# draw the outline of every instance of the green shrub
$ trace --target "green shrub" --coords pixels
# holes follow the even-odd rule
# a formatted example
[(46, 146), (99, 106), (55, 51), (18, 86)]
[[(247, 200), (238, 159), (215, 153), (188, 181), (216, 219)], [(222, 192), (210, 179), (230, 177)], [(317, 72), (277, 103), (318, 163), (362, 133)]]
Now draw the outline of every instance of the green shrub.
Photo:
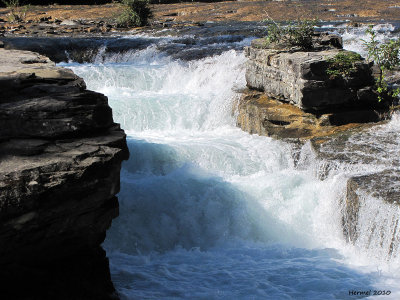
[(118, 26), (122, 27), (141, 26), (147, 25), (149, 20), (153, 16), (149, 6), (149, 0), (122, 0), (121, 2), (123, 6), (123, 10), (121, 14), (117, 18), (117, 22)]
[(1, 1), (6, 7), (10, 9), (10, 12), (8, 16), (10, 22), (20, 22), (25, 20), (26, 14), (29, 9), (30, 9), (30, 5), (26, 5), (22, 6), (19, 0), (1, 0)]
[(378, 100), (379, 102), (386, 98), (390, 98), (392, 99), (396, 97), (400, 94), (400, 88), (394, 89), (390, 89), (387, 82), (385, 78), (387, 71), (393, 70), (395, 68), (400, 66), (400, 39), (395, 40), (391, 40), (381, 43), (376, 39), (376, 33), (371, 25), (366, 32), (369, 36), (370, 40), (362, 40), (365, 48), (368, 52), (368, 59), (372, 59), (379, 68), (379, 75), (376, 81), (376, 90), (378, 94)]
[(291, 46), (295, 46), (299, 47), (304, 50), (312, 49), (312, 39), (314, 32), (314, 27), (318, 24), (318, 20), (300, 20), (296, 22), (290, 22), (287, 26), (283, 26), (278, 24), (273, 20), (269, 20), (267, 27), (267, 37), (266, 35), (267, 42), (273, 43), (282, 42)]
[(332, 58), (327, 60), (329, 66), (326, 73), (332, 77), (346, 77), (350, 76), (358, 70), (355, 66), (355, 63), (362, 60), (362, 57), (358, 54), (354, 52), (350, 52), (344, 51), (346, 52), (341, 52)]

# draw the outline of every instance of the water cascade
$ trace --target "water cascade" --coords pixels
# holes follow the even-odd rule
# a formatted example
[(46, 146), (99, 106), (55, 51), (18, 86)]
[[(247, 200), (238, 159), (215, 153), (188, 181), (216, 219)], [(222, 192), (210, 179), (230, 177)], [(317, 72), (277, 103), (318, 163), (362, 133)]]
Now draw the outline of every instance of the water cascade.
[[(395, 288), (400, 272), (398, 233), (400, 206), (382, 202), (370, 195), (361, 195), (362, 202), (359, 217), (361, 237), (354, 246), (344, 240), (342, 227), (343, 203), (347, 180), (350, 175), (366, 173), (399, 162), (400, 118), (353, 138), (354, 143), (367, 143), (376, 138), (388, 155), (375, 163), (341, 162), (334, 164), (317, 159), (309, 142), (300, 148), (285, 142), (248, 134), (235, 127), (235, 100), (240, 90), (245, 87), (244, 72), (244, 56), (237, 44), (247, 44), (249, 39), (218, 42), (225, 50), (195, 59), (182, 59), (171, 56), (166, 45), (169, 37), (159, 37), (147, 48), (116, 55), (99, 55), (93, 63), (80, 65), (72, 62), (67, 65), (86, 80), (89, 88), (107, 94), (116, 120), (127, 132), (131, 158), (123, 167), (119, 197), (120, 214), (108, 232), (104, 246), (110, 258), (112, 277), (117, 289), (124, 299), (347, 299), (350, 290), (390, 290), (391, 294), (384, 299), (398, 299), (400, 291)], [(384, 143), (389, 134), (391, 143)]]

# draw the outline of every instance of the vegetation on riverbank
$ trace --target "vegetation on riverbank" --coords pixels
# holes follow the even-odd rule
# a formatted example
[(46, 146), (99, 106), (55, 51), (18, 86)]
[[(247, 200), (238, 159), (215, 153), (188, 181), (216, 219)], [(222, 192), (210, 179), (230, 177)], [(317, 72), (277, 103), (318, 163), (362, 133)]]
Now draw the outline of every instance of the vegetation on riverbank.
[(149, 0), (122, 0), (121, 2), (122, 6), (122, 10), (121, 14), (117, 18), (117, 23), (119, 27), (127, 27), (138, 26), (136, 27), (147, 25), (149, 20), (152, 16), (151, 10), (149, 6)]
[(390, 40), (383, 42), (379, 42), (377, 39), (376, 33), (371, 25), (366, 32), (369, 36), (369, 40), (363, 40), (364, 47), (368, 52), (368, 59), (372, 59), (378, 67), (379, 71), (378, 77), (376, 80), (376, 89), (378, 96), (378, 101), (380, 102), (386, 99), (390, 102), (392, 102), (394, 98), (400, 95), (400, 88), (390, 88), (386, 79), (387, 72), (392, 70), (400, 66), (400, 39), (398, 38), (395, 40)]
[(355, 63), (362, 60), (362, 56), (354, 52), (342, 52), (340, 53), (339, 53), (334, 57), (328, 60), (329, 66), (327, 70), (327, 74), (334, 78), (339, 77), (344, 77), (351, 76), (355, 71), (356, 73), (357, 69), (355, 66)]
[(310, 20), (307, 19), (303, 20), (299, 20), (296, 22), (291, 22), (285, 26), (277, 23), (270, 18), (267, 25), (267, 34), (266, 39), (268, 43), (277, 43), (277, 42), (299, 47), (304, 50), (308, 50), (312, 48), (312, 37), (314, 32), (314, 28), (318, 23), (318, 19)]
[(8, 15), (8, 18), (10, 22), (20, 22), (25, 20), (26, 14), (30, 7), (30, 5), (21, 5), (20, 1), (18, 0), (3, 0), (1, 1), (10, 11)]
[[(386, 0), (385, 5), (393, 8), (382, 9), (382, 3), (372, 0), (366, 0), (361, 4), (355, 1), (340, 1), (320, 0), (316, 6), (314, 1), (253, 1), (245, 0), (241, 1), (205, 2), (192, 1), (166, 4), (165, 0), (150, 0), (150, 6), (154, 15), (154, 22), (187, 22), (192, 23), (212, 21), (217, 22), (234, 21), (261, 21), (265, 19), (265, 10), (278, 22), (303, 19), (311, 19), (317, 16), (322, 20), (343, 22), (345, 19), (355, 25), (368, 22), (380, 22), (386, 20), (400, 21), (400, 16), (396, 7), (398, 0)], [(111, 3), (107, 0), (60, 0), (56, 1), (44, 0), (20, 0), (21, 5), (31, 4), (31, 9), (27, 12), (26, 21), (36, 22), (43, 18), (47, 18), (63, 20), (70, 20), (103, 21), (108, 22), (118, 14), (120, 7), (119, 3)], [(9, 11), (7, 8), (0, 8), (0, 18), (4, 18)]]

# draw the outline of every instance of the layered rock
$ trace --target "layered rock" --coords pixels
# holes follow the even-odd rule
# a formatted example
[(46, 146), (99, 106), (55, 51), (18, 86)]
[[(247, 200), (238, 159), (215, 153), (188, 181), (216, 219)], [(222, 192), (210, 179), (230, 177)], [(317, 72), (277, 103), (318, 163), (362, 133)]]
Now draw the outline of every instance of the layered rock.
[[(237, 126), (248, 132), (293, 141), (296, 150), (309, 139), (313, 154), (317, 159), (317, 173), (321, 180), (340, 169), (340, 173), (348, 176), (345, 194), (342, 200), (342, 216), (343, 234), (347, 241), (363, 247), (371, 247), (371, 241), (380, 245), (382, 255), (389, 257), (397, 254), (400, 250), (400, 239), (398, 235), (398, 208), (400, 196), (400, 154), (397, 149), (399, 135), (382, 131), (378, 126), (371, 129), (374, 123), (388, 120), (396, 107), (387, 108), (386, 104), (378, 102), (372, 88), (374, 82), (372, 65), (361, 59), (354, 61), (350, 71), (340, 76), (332, 76), (328, 71), (337, 54), (354, 55), (341, 49), (341, 40), (333, 36), (321, 34), (314, 36), (312, 51), (305, 52), (301, 49), (281, 44), (267, 44), (264, 39), (254, 40), (251, 46), (246, 49), (246, 54), (249, 59), (247, 63), (246, 78), (249, 89), (243, 92), (238, 105)], [(398, 72), (389, 75), (391, 83), (397, 83)], [(381, 145), (385, 145), (385, 149), (394, 149), (383, 152)], [(379, 208), (375, 210), (367, 206)], [(364, 224), (367, 218), (368, 224)]]
[(10, 50), (24, 50), (37, 52), (45, 55), (55, 62), (67, 61), (72, 60), (80, 63), (87, 62), (91, 62), (97, 58), (101, 59), (103, 55), (121, 54), (133, 49), (144, 49), (150, 45), (152, 41), (149, 39), (125, 39), (118, 37), (97, 37), (93, 36), (67, 37), (64, 36), (48, 38), (50, 37), (25, 37), (9, 36), (7, 37), (0, 37), (0, 38), (4, 43), (4, 48)]
[[(374, 247), (369, 240), (382, 245), (381, 255), (390, 257), (400, 252), (400, 238), (398, 234), (399, 227), (396, 214), (400, 199), (400, 154), (398, 150), (398, 135), (377, 131), (381, 123), (371, 123), (377, 120), (386, 118), (388, 113), (381, 114), (372, 110), (338, 112), (323, 114), (318, 116), (305, 112), (293, 105), (269, 98), (262, 92), (247, 90), (241, 97), (237, 122), (238, 126), (247, 132), (282, 139), (293, 144), (296, 159), (306, 140), (310, 143), (312, 151), (311, 157), (316, 166), (316, 173), (322, 181), (329, 175), (337, 174), (337, 169), (348, 180), (341, 202), (342, 223), (343, 235), (348, 242), (356, 244), (362, 247)], [(365, 223), (367, 217), (370, 228), (365, 228)], [(387, 215), (387, 217), (377, 218), (374, 215)], [(386, 222), (382, 224), (382, 218), (387, 218)]]
[(351, 128), (363, 127), (369, 122), (377, 122), (387, 117), (387, 112), (381, 111), (364, 109), (344, 111), (329, 112), (317, 115), (311, 113), (305, 112), (296, 106), (268, 97), (264, 93), (252, 90), (247, 90), (242, 93), (238, 107), (237, 126), (249, 133), (269, 136), (280, 139), (288, 139), (305, 140), (320, 137), (327, 137), (347, 130)]
[(13, 299), (112, 299), (114, 291), (105, 254), (100, 245), (111, 222), (118, 214), (118, 202), (116, 196), (119, 190), (119, 181), (121, 162), (128, 157), (125, 135), (118, 125), (113, 122), (111, 110), (104, 95), (86, 90), (85, 83), (70, 70), (57, 67), (47, 58), (32, 52), (0, 49), (0, 160), (0, 275), (2, 282), (1, 294)]
[[(247, 132), (280, 138), (309, 139), (316, 137), (327, 136), (371, 122), (379, 122), (389, 117), (391, 112), (386, 103), (379, 103), (373, 88), (374, 81), (372, 64), (367, 62), (355, 53), (342, 50), (342, 40), (337, 36), (324, 33), (316, 33), (313, 37), (311, 50), (306, 51), (298, 46), (291, 46), (284, 42), (270, 43), (263, 39), (252, 40), (252, 46), (245, 48), (246, 55), (249, 59), (246, 66), (246, 79), (249, 89), (245, 91), (239, 101), (237, 125)], [(343, 61), (351, 61), (346, 65)]]
[(354, 64), (354, 70), (346, 78), (330, 76), (327, 72), (330, 65), (329, 61), (340, 53), (349, 53), (341, 49), (341, 40), (337, 36), (324, 35), (315, 37), (313, 51), (305, 51), (295, 48), (289, 48), (285, 45), (266, 43), (265, 39), (254, 40), (251, 46), (246, 48), (245, 53), (249, 59), (246, 68), (246, 80), (249, 88), (264, 91), (268, 96), (291, 103), (304, 110), (318, 111), (346, 106), (359, 106), (368, 101), (370, 87), (374, 82), (370, 64), (362, 60), (358, 61)]

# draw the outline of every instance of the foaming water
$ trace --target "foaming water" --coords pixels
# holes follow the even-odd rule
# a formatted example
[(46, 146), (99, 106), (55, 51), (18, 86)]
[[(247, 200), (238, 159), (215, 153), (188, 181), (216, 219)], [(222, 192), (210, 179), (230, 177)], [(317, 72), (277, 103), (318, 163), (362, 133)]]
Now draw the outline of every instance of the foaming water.
[[(317, 160), (310, 144), (303, 145), (298, 161), (293, 158), (294, 147), (283, 142), (243, 132), (236, 127), (232, 112), (238, 90), (245, 87), (244, 66), (245, 59), (241, 51), (229, 50), (203, 58), (188, 61), (175, 58), (151, 44), (147, 48), (109, 57), (100, 55), (94, 63), (84, 65), (68, 64), (78, 74), (84, 78), (89, 88), (107, 94), (116, 121), (121, 123), (127, 133), (131, 158), (124, 163), (121, 175), (120, 214), (108, 232), (104, 246), (110, 259), (113, 282), (124, 299), (358, 299), (364, 296), (349, 296), (350, 290), (392, 289), (392, 294), (384, 299), (396, 299), (396, 284), (399, 263), (378, 246), (388, 241), (387, 236), (382, 241), (369, 238), (359, 240), (357, 245), (346, 244), (342, 231), (343, 200), (347, 180), (350, 175), (368, 172), (369, 168), (366, 164), (340, 164), (336, 167), (324, 166), (324, 162)], [(395, 228), (399, 212), (396, 207), (377, 207), (366, 196), (361, 215), (369, 216), (374, 209), (383, 213), (372, 216), (385, 227)], [(385, 133), (398, 131), (400, 117), (396, 116), (391, 122), (370, 134), (384, 137)], [(371, 218), (364, 217), (365, 231), (371, 231)], [(228, 50), (235, 39), (225, 46)], [(354, 142), (368, 141), (364, 137)], [(376, 162), (377, 167), (385, 168)]]
[[(363, 45), (363, 40), (367, 41), (371, 40), (369, 36), (366, 31), (369, 27), (365, 25), (356, 28), (350, 27), (345, 26), (331, 29), (332, 32), (338, 34), (342, 36), (344, 45), (344, 49), (354, 51), (359, 53), (366, 58), (367, 52)], [(376, 32), (376, 41), (383, 42), (388, 39), (396, 37), (398, 33), (398, 29), (393, 25), (389, 23), (382, 24), (378, 24), (374, 25), (372, 29)]]
[[(168, 58), (158, 59), (163, 55), (156, 52), (152, 46), (134, 55), (140, 60), (132, 63), (121, 63), (116, 66), (114, 63), (84, 65), (77, 70), (85, 79), (90, 89), (96, 90), (108, 95), (116, 118), (127, 131), (159, 130), (163, 131), (184, 130), (204, 130), (214, 128), (221, 125), (234, 123), (230, 110), (232, 93), (232, 88), (244, 86), (244, 78), (239, 70), (243, 68), (245, 57), (233, 50), (224, 53), (216, 57), (210, 57), (200, 60), (185, 62)], [(211, 101), (203, 101), (206, 97)], [(121, 61), (126, 61), (124, 56)], [(131, 52), (128, 57), (132, 57)]]

